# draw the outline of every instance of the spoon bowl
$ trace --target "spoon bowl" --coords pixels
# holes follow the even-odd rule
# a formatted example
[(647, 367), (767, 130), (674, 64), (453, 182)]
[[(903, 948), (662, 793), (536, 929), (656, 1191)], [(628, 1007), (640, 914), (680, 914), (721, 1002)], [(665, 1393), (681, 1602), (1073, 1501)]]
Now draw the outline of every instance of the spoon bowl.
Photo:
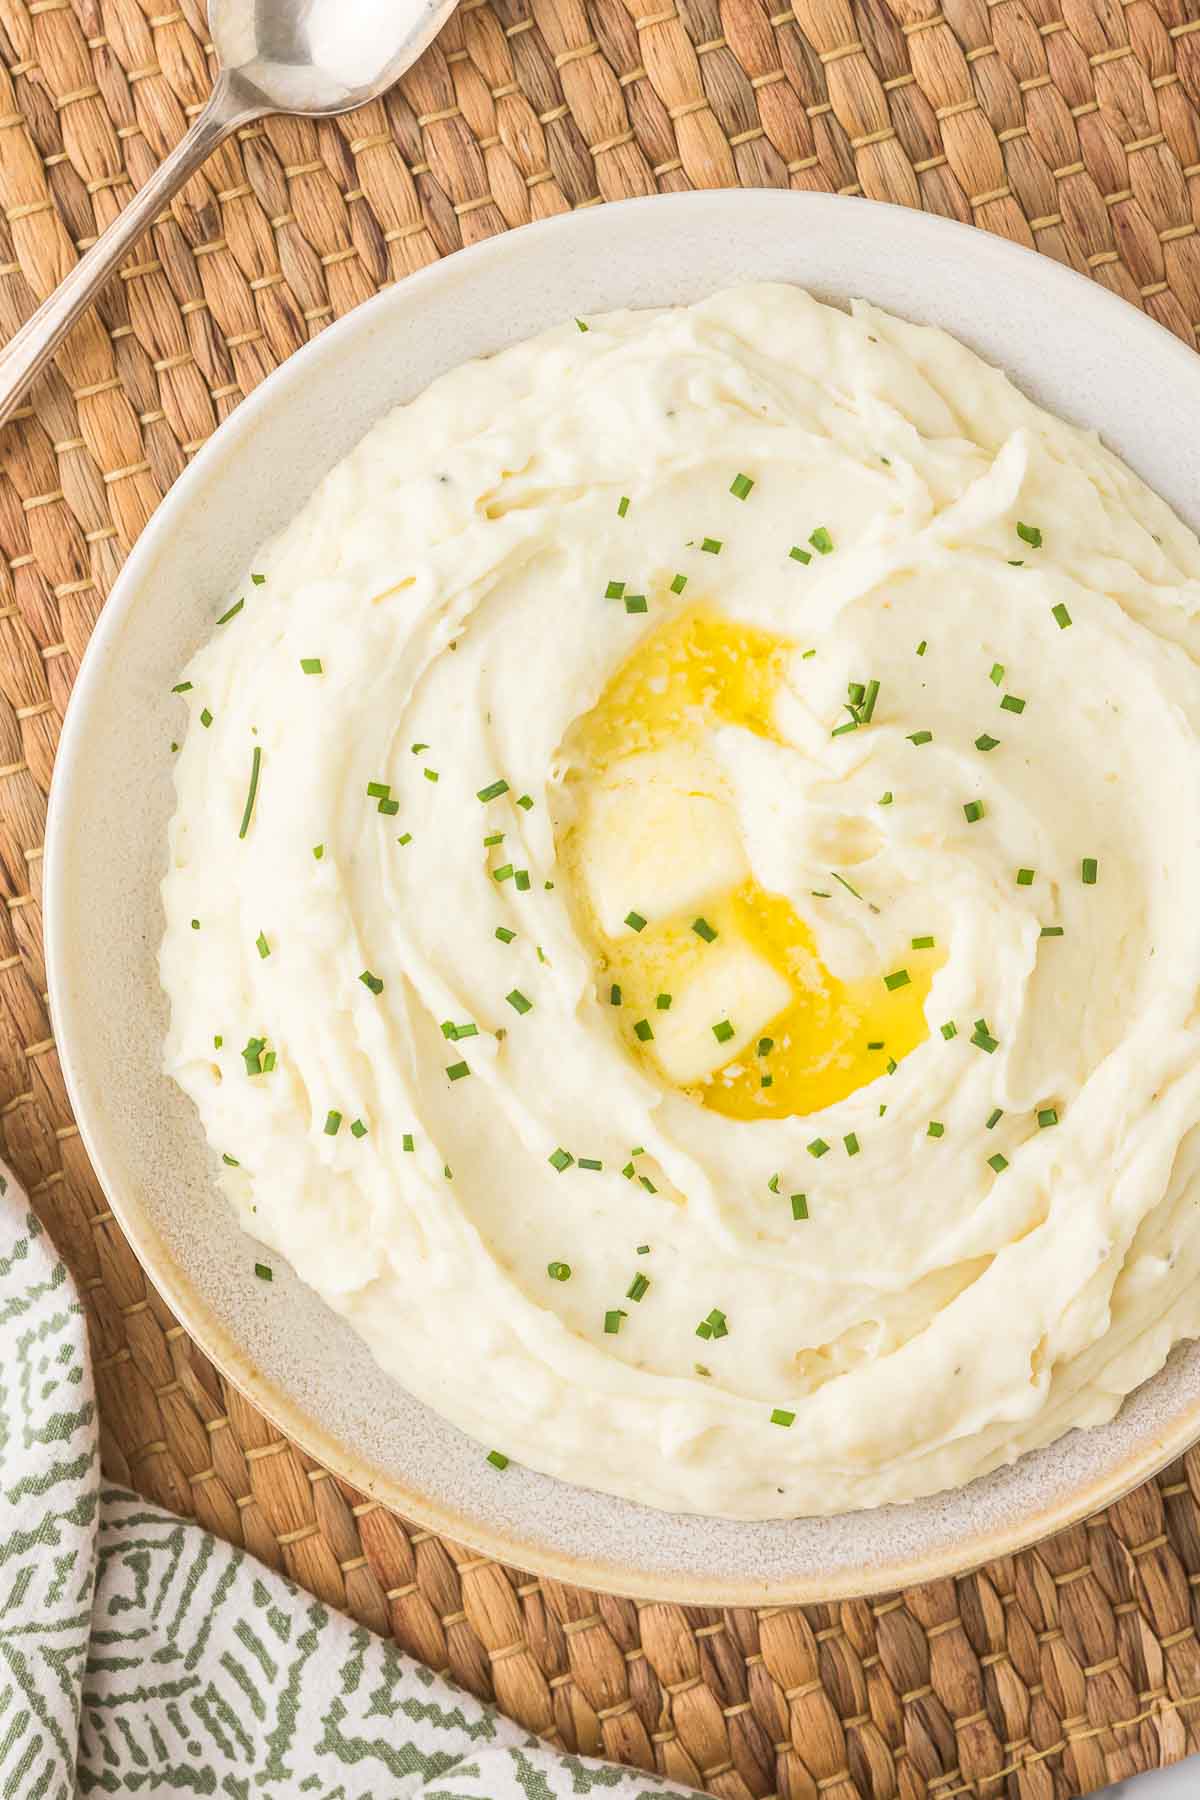
[(434, 38), (456, 0), (413, 0), (398, 6), (395, 0), (208, 0), (212, 40), (231, 99), (251, 115), (272, 111), (328, 116), (356, 108), (388, 89)]

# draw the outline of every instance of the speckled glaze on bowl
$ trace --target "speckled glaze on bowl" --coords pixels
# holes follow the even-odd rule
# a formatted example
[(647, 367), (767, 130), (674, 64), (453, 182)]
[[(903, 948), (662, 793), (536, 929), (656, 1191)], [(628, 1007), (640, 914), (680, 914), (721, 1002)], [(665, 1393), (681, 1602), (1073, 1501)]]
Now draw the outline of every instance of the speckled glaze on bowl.
[(45, 914), (54, 1028), (76, 1118), (111, 1205), (156, 1286), (210, 1357), (278, 1426), (331, 1469), (406, 1516), (512, 1563), (605, 1590), (708, 1604), (824, 1599), (906, 1585), (1001, 1556), (1114, 1500), (1200, 1437), (1200, 1343), (1181, 1348), (1105, 1429), (1077, 1433), (963, 1489), (910, 1505), (816, 1520), (759, 1524), (667, 1515), (512, 1466), (499, 1476), (473, 1443), (382, 1374), (361, 1342), (277, 1258), (271, 1287), (254, 1279), (252, 1250), (211, 1181), (211, 1163), (191, 1106), (159, 1070), (166, 1011), (156, 969), (166, 825), (173, 801), (167, 746), (181, 719), (168, 690), (213, 619), (213, 602), (379, 415), (455, 364), (534, 334), (566, 316), (690, 301), (737, 281), (782, 278), (835, 302), (861, 295), (911, 319), (943, 325), (1010, 373), (1033, 398), (1074, 423), (1092, 427), (1195, 526), (1200, 522), (1200, 361), (1175, 338), (1105, 290), (1049, 260), (973, 229), (877, 203), (823, 195), (738, 190), (630, 201), (563, 217), (494, 239), (413, 276), (331, 327), (255, 391), (213, 437), (168, 495), (131, 556), (91, 640), (75, 688), (58, 752), (47, 833)]

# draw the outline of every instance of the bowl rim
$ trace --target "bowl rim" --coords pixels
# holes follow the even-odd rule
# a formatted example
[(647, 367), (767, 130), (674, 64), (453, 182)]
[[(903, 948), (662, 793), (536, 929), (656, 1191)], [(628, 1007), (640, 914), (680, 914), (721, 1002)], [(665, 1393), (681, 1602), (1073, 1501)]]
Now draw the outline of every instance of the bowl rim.
[[(106, 676), (106, 650), (122, 629), (149, 566), (215, 465), (244, 445), (262, 414), (283, 404), (317, 360), (329, 357), (382, 318), (400, 293), (409, 300), (466, 268), (479, 275), (513, 254), (513, 243), (591, 233), (599, 218), (663, 205), (700, 211), (716, 197), (710, 189), (616, 201), (532, 223), (478, 242), (401, 278), (332, 323), (273, 370), (213, 432), (160, 501), (120, 569), (81, 658), (56, 747), (47, 814), (43, 868), (43, 931), (51, 1025), (72, 1112), (95, 1176), (136, 1258), (170, 1310), (224, 1378), (296, 1446), (363, 1493), (409, 1520), (500, 1561), (597, 1591), (695, 1604), (750, 1605), (771, 1601), (813, 1603), (870, 1595), (965, 1573), (989, 1561), (1014, 1554), (1108, 1506), (1154, 1475), (1200, 1438), (1200, 1396), (1173, 1416), (1170, 1429), (1148, 1439), (1102, 1475), (1006, 1526), (982, 1529), (956, 1553), (945, 1548), (907, 1554), (837, 1577), (799, 1575), (785, 1583), (740, 1578), (649, 1575), (547, 1549), (419, 1491), (355, 1451), (257, 1366), (210, 1307), (138, 1201), (107, 1166), (90, 1113), (72, 1043), (64, 864), (74, 771), (85, 750), (90, 696)], [(1085, 292), (1125, 336), (1141, 334), (1156, 354), (1175, 353), (1181, 376), (1200, 391), (1200, 358), (1164, 327), (1088, 277), (1028, 247), (941, 216), (854, 196), (778, 189), (779, 201), (821, 215), (874, 211), (903, 216), (917, 255), (922, 233), (937, 240), (933, 251), (950, 257), (971, 238), (973, 255), (993, 258), (999, 279), (1019, 277), (1028, 264), (1037, 263), (1041, 282), (1059, 286), (1064, 307)]]

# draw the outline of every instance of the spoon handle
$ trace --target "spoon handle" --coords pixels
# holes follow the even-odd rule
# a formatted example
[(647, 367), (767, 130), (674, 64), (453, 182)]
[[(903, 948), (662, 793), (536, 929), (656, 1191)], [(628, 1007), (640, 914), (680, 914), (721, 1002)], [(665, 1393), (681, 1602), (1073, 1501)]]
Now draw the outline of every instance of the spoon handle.
[(98, 291), (170, 200), (225, 137), (248, 117), (246, 110), (236, 107), (225, 83), (219, 82), (209, 102), (186, 135), (65, 278), (0, 352), (0, 427), (11, 417), (28, 387)]

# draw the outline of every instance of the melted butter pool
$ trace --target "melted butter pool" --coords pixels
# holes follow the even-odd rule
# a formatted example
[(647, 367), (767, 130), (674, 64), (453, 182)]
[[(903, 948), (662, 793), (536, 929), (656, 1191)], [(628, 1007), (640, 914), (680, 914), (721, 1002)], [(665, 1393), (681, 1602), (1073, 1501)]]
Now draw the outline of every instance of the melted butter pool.
[[(604, 931), (590, 902), (582, 844), (573, 832), (562, 846), (588, 941), (595, 952), (601, 1000), (620, 990), (613, 1017), (631, 1053), (664, 1075), (660, 1040), (670, 1018), (702, 981), (715, 951), (741, 947), (778, 977), (768, 987), (781, 1003), (766, 1019), (755, 1019), (752, 1042), (732, 1044), (736, 1053), (698, 1080), (676, 1084), (700, 1103), (730, 1117), (748, 1119), (812, 1113), (838, 1102), (897, 1063), (928, 1035), (923, 1008), (939, 958), (934, 951), (913, 951), (907, 959), (910, 984), (890, 993), (879, 976), (842, 983), (821, 962), (811, 932), (785, 897), (764, 890), (751, 876), (635, 930)], [(714, 725), (732, 725), (778, 740), (772, 721), (775, 693), (794, 644), (695, 606), (677, 613), (648, 636), (615, 674), (594, 709), (577, 724), (570, 747), (585, 811), (592, 786), (630, 755), (699, 743)], [(628, 830), (636, 833), (637, 790), (631, 790)], [(710, 942), (693, 928), (698, 914), (716, 935)], [(737, 995), (727, 1005), (728, 1020), (737, 1023)], [(725, 1011), (704, 1029), (725, 1029)]]

